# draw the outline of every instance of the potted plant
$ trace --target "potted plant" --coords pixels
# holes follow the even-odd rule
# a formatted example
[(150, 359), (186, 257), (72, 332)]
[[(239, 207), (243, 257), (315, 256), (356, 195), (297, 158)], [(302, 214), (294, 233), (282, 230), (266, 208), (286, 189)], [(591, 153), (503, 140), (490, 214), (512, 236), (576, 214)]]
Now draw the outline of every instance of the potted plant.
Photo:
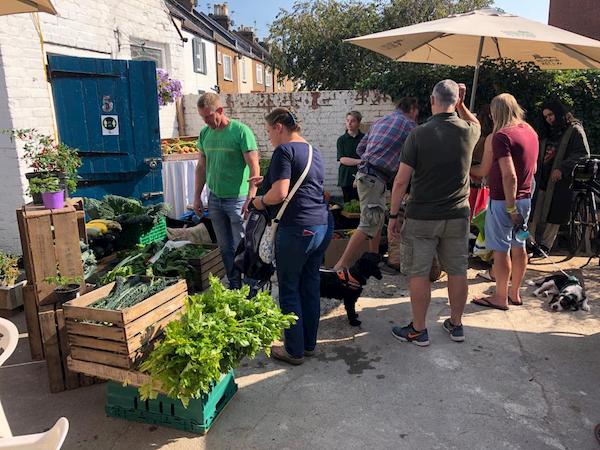
[(43, 204), (46, 209), (59, 209), (64, 207), (65, 196), (64, 195), (64, 189), (61, 188), (59, 178), (54, 176), (47, 176), (43, 177), (33, 178), (29, 180), (29, 192), (32, 194), (41, 194)]
[[(33, 129), (17, 129), (13, 130), (7, 130), (6, 132), (23, 143), (23, 157), (32, 171), (26, 174), (27, 179), (30, 180), (52, 176), (59, 179), (59, 183), (64, 193), (65, 200), (69, 194), (76, 190), (77, 184), (77, 170), (81, 165), (81, 161), (77, 149), (74, 149), (62, 143), (57, 142), (50, 136), (42, 134)], [(39, 192), (31, 192), (33, 197), (34, 204), (42, 204), (41, 196)]]
[(182, 97), (182, 85), (180, 81), (175, 79), (171, 79), (166, 71), (162, 69), (157, 69), (157, 90), (159, 107), (167, 105), (174, 102), (178, 98)]
[(54, 290), (57, 299), (57, 303), (61, 304), (79, 297), (81, 288), (82, 278), (80, 277), (54, 276), (52, 277), (47, 277), (43, 280), (50, 284), (58, 285)]
[(23, 303), (22, 288), (26, 281), (17, 282), (20, 272), (18, 268), (18, 259), (16, 256), (8, 254), (0, 250), (0, 310), (13, 310), (22, 305)]

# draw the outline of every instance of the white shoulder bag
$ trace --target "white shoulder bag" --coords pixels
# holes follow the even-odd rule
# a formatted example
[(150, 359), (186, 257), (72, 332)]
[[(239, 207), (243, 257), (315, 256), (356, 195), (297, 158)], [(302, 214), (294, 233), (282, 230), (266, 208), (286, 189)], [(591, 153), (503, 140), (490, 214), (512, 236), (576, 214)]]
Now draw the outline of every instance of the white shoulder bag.
[(288, 204), (305, 179), (311, 167), (313, 154), (313, 150), (312, 145), (308, 144), (308, 156), (307, 163), (303, 172), (284, 201), (277, 215), (266, 227), (261, 239), (259, 246), (259, 257), (265, 264), (271, 264), (275, 258), (275, 238), (278, 225)]

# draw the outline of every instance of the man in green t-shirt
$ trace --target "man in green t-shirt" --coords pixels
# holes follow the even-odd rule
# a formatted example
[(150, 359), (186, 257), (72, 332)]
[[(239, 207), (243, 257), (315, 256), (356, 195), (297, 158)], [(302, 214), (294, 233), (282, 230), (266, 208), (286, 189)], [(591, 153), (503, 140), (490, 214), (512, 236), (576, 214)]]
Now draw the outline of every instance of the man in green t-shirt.
[(194, 205), (195, 213), (202, 217), (203, 207), (200, 196), (206, 183), (210, 191), (208, 206), (209, 217), (213, 225), (231, 289), (241, 288), (241, 275), (234, 265), (234, 257), (236, 249), (243, 235), (243, 219), (250, 201), (256, 195), (256, 187), (249, 185), (248, 180), (253, 177), (258, 177), (260, 173), (256, 139), (251, 129), (239, 121), (226, 117), (219, 95), (212, 93), (206, 93), (199, 97), (197, 104), (199, 114), (207, 125), (201, 130), (198, 140), (199, 157), (196, 171)]

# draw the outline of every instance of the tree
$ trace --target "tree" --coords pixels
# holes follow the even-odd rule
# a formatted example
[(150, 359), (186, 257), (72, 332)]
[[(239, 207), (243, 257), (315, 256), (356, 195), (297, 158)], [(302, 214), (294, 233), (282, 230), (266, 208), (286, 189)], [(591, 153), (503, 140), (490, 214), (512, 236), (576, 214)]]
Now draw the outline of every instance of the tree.
[(450, 14), (464, 12), (490, 5), (492, 0), (378, 0), (366, 3), (355, 0), (317, 0), (313, 1), (297, 1), (289, 12), (282, 9), (270, 27), (271, 55), (274, 65), (280, 68), (282, 77), (287, 77), (300, 83), (302, 89), (352, 89), (373, 75), (391, 70), (396, 63), (374, 52), (344, 42), (345, 39), (444, 17)]

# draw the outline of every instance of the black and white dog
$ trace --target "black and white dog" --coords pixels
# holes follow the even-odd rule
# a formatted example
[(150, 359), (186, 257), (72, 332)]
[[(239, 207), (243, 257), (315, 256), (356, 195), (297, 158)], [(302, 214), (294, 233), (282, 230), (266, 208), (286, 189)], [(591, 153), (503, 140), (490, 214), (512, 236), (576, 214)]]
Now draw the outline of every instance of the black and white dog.
[(379, 280), (383, 279), (378, 265), (380, 261), (380, 256), (375, 253), (365, 253), (353, 266), (346, 270), (335, 271), (335, 270), (320, 269), (320, 291), (321, 297), (343, 300), (349, 322), (353, 326), (358, 326), (362, 323), (358, 319), (358, 315), (355, 309), (355, 305), (362, 292), (363, 288), (370, 277), (374, 277)]
[(538, 296), (543, 295), (547, 297), (552, 296), (549, 305), (552, 310), (557, 311), (575, 311), (580, 310), (589, 311), (590, 309), (588, 302), (583, 289), (577, 277), (572, 276), (568, 276), (564, 274), (556, 274), (533, 283), (538, 287), (533, 293), (534, 296)]

